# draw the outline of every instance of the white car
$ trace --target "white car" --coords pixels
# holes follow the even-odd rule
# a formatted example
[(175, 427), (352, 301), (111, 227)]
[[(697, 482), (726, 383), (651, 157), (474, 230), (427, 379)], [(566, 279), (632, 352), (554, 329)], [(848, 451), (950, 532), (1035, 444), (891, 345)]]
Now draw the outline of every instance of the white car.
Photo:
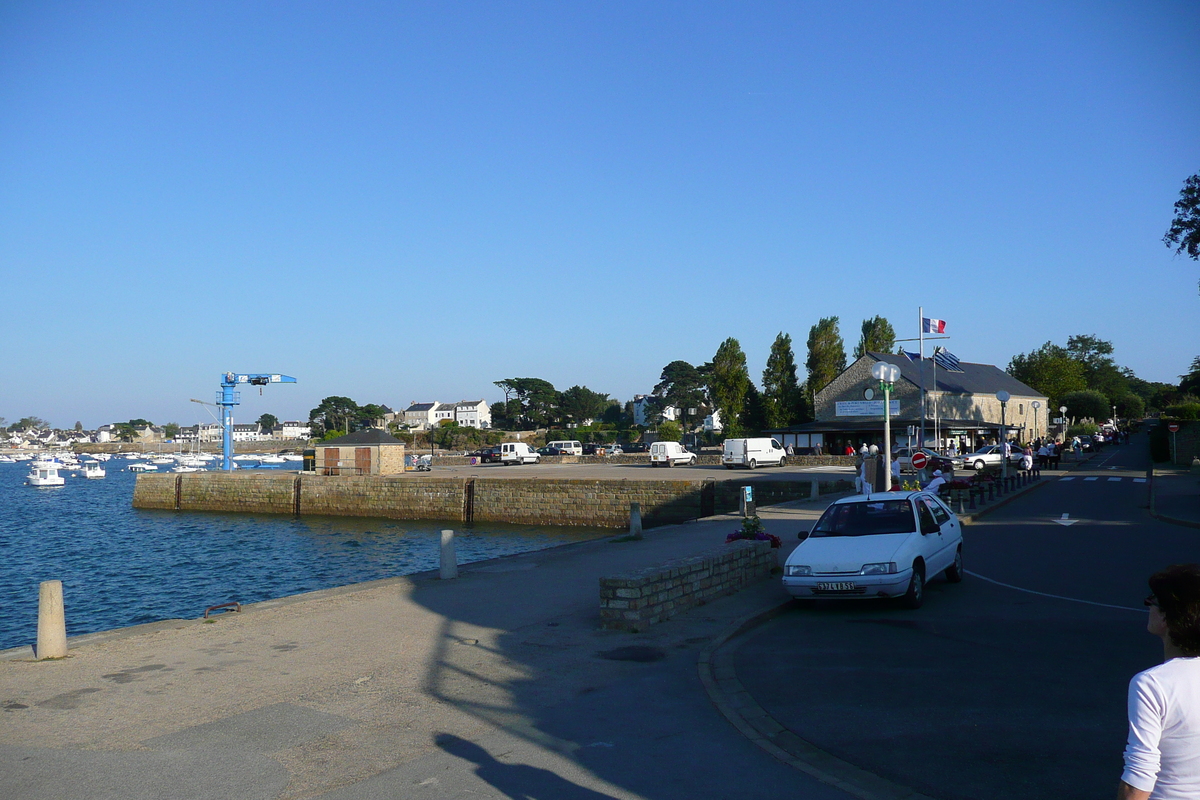
[[(989, 466), (1001, 466), (1003, 461), (1003, 445), (989, 445), (961, 457), (962, 462), (965, 467), (979, 470)], [(1009, 462), (1015, 464), (1020, 462), (1023, 450), (1020, 446), (1012, 445), (1010, 449)]]
[(963, 575), (961, 524), (954, 513), (940, 500), (928, 492), (891, 492), (842, 498), (830, 505), (810, 533), (800, 532), (802, 540), (785, 562), (783, 584), (786, 591), (797, 599), (836, 598), (900, 598), (909, 608), (918, 608), (923, 604), (925, 581), (943, 572), (948, 582), (961, 582)]
[(651, 445), (650, 452), (650, 462), (652, 467), (663, 466), (672, 467), (678, 464), (692, 465), (696, 464), (696, 456), (678, 443), (669, 442), (656, 442)]
[(919, 451), (925, 453), (929, 464), (936, 468), (944, 468), (944, 462), (948, 462), (951, 469), (956, 469), (962, 466), (962, 459), (957, 456), (942, 455), (929, 448), (903, 446), (893, 449), (892, 454), (899, 462), (902, 470), (912, 471), (911, 457), (914, 452)]

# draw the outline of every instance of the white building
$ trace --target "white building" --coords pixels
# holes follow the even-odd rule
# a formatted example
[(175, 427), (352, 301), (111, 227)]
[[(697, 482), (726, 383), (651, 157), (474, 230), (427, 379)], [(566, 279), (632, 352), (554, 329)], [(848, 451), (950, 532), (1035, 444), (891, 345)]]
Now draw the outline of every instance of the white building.
[(403, 421), (410, 428), (422, 430), (430, 428), (435, 422), (434, 412), (441, 404), (436, 401), (432, 402), (418, 403), (413, 401), (403, 413)]
[(491, 415), (490, 408), (486, 402), (482, 400), (475, 401), (461, 401), (455, 405), (454, 418), (460, 426), (484, 429), (491, 427)]
[(435, 425), (439, 424), (443, 421), (451, 421), (455, 420), (455, 404), (441, 403), (437, 403), (433, 411), (433, 421)]
[(239, 424), (235, 423), (232, 427), (232, 441), (238, 442), (258, 441), (262, 439), (260, 426), (256, 423)]
[(311, 438), (311, 426), (308, 422), (292, 421), (285, 421), (278, 424), (272, 431), (274, 438), (289, 440), (297, 439), (302, 440)]
[[(652, 423), (648, 421), (651, 417), (651, 405), (657, 398), (646, 395), (636, 395), (633, 399), (633, 412), (635, 425), (648, 426)], [(678, 408), (670, 406), (662, 409), (662, 420), (667, 421), (675, 421), (678, 416)]]

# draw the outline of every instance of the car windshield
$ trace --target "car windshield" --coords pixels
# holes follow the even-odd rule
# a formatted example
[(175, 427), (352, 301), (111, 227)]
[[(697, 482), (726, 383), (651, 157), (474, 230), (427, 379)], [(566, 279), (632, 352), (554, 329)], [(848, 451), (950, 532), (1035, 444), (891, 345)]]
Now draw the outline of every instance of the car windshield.
[(826, 510), (811, 533), (811, 537), (856, 536), (915, 532), (916, 528), (912, 507), (908, 500), (896, 500), (870, 501), (836, 504)]

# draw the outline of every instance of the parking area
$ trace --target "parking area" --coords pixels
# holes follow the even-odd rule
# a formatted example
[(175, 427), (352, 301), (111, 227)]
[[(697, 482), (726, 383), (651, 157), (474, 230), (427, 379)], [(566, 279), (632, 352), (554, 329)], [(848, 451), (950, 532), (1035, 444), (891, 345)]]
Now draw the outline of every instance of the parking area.
[(720, 481), (745, 479), (752, 476), (756, 480), (773, 480), (846, 479), (853, 475), (853, 467), (807, 467), (793, 466), (761, 468), (752, 471), (744, 469), (729, 470), (721, 466), (697, 466), (653, 467), (648, 463), (632, 464), (611, 463), (587, 464), (574, 463), (564, 464), (541, 464), (519, 465), (485, 464), (434, 467), (433, 474), (448, 475), (524, 478), (545, 477), (559, 479), (604, 479), (701, 481), (707, 479)]

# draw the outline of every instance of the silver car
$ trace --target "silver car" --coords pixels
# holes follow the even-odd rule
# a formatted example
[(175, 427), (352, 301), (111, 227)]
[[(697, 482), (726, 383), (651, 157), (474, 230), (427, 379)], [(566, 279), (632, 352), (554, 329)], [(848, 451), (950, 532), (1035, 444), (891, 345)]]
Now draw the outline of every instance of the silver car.
[[(1000, 467), (1003, 462), (1003, 445), (988, 445), (974, 452), (962, 456), (962, 461), (965, 466), (978, 470), (991, 466)], [(1012, 465), (1020, 462), (1024, 450), (1020, 447), (1013, 445), (1010, 450), (1009, 461)]]

